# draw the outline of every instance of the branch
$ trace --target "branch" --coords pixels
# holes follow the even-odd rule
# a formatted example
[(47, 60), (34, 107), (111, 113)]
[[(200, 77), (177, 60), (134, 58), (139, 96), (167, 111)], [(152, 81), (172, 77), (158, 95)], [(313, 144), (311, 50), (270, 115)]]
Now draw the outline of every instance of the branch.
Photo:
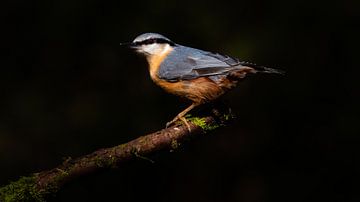
[(160, 150), (168, 149), (173, 150), (177, 149), (180, 144), (190, 138), (206, 133), (219, 127), (232, 118), (230, 113), (225, 114), (213, 109), (213, 115), (208, 115), (201, 118), (194, 117), (188, 118), (191, 131), (188, 131), (187, 127), (183, 125), (178, 125), (143, 136), (129, 142), (110, 148), (100, 149), (90, 154), (74, 159), (69, 158), (56, 168), (49, 170), (33, 174), (29, 177), (23, 177), (18, 180), (0, 188), (0, 201), (8, 202), (17, 201), (44, 201), (48, 196), (53, 195), (65, 184), (76, 179), (81, 176), (85, 176), (92, 173), (109, 168), (115, 168), (125, 161), (136, 158), (148, 159), (145, 156)]

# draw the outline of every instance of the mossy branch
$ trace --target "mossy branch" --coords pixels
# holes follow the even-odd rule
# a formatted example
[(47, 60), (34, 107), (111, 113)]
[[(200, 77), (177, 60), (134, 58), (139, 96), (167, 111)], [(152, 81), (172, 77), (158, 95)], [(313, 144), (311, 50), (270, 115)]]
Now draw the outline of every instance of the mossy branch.
[(111, 168), (115, 168), (125, 161), (137, 158), (147, 159), (145, 156), (157, 151), (166, 149), (170, 150), (174, 150), (178, 148), (180, 144), (191, 137), (194, 137), (215, 129), (221, 126), (232, 117), (229, 113), (221, 113), (217, 110), (213, 110), (212, 115), (205, 116), (201, 118), (195, 117), (188, 117), (191, 131), (189, 131), (185, 125), (176, 125), (138, 138), (127, 143), (110, 148), (100, 149), (90, 154), (74, 159), (69, 158), (57, 167), (50, 170), (35, 173), (28, 177), (23, 177), (18, 180), (0, 188), (0, 202), (18, 202), (27, 201), (42, 202), (48, 197), (55, 194), (63, 185), (82, 176), (101, 170)]

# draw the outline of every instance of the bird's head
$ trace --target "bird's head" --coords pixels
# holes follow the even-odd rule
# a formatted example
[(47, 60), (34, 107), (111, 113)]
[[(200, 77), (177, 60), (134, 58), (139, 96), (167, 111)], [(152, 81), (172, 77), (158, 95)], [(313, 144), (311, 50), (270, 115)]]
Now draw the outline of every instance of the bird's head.
[(148, 57), (157, 56), (155, 55), (160, 55), (164, 53), (176, 45), (176, 44), (167, 38), (162, 35), (155, 33), (144, 33), (135, 38), (132, 43), (121, 44), (124, 45), (128, 45), (137, 52)]

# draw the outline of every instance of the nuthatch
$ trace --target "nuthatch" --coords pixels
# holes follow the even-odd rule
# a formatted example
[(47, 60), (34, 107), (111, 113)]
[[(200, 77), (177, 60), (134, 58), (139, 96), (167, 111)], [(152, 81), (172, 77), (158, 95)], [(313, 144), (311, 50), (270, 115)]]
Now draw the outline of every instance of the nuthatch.
[(149, 64), (149, 70), (152, 80), (166, 91), (175, 95), (189, 99), (193, 103), (181, 112), (171, 121), (166, 124), (167, 127), (179, 120), (183, 121), (186, 126), (190, 129), (190, 127), (184, 116), (195, 107), (208, 102), (215, 100), (229, 90), (236, 86), (239, 80), (243, 79), (248, 73), (269, 73), (282, 74), (282, 71), (257, 65), (239, 60), (222, 54), (209, 52), (180, 45), (173, 42), (167, 38), (157, 33), (145, 33), (135, 38), (133, 42), (127, 44), (137, 52), (145, 56)]

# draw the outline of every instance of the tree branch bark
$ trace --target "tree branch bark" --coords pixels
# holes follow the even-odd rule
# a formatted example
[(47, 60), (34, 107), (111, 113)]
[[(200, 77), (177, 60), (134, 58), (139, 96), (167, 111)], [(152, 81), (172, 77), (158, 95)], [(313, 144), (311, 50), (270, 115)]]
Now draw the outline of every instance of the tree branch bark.
[(227, 121), (232, 118), (232, 114), (223, 114), (216, 110), (212, 110), (217, 115), (210, 115), (200, 118), (196, 117), (188, 118), (191, 130), (190, 132), (185, 125), (178, 125), (143, 136), (129, 142), (113, 147), (104, 149), (100, 149), (90, 154), (74, 159), (69, 158), (56, 168), (49, 170), (33, 174), (29, 177), (22, 177), (17, 181), (0, 188), (0, 201), (8, 202), (13, 201), (44, 201), (48, 196), (53, 195), (65, 184), (76, 179), (81, 176), (85, 176), (91, 173), (108, 168), (115, 168), (125, 161), (136, 158), (142, 158), (146, 159), (146, 156), (154, 152), (166, 149), (173, 150), (177, 149), (179, 144), (190, 138), (203, 134), (223, 125)]

